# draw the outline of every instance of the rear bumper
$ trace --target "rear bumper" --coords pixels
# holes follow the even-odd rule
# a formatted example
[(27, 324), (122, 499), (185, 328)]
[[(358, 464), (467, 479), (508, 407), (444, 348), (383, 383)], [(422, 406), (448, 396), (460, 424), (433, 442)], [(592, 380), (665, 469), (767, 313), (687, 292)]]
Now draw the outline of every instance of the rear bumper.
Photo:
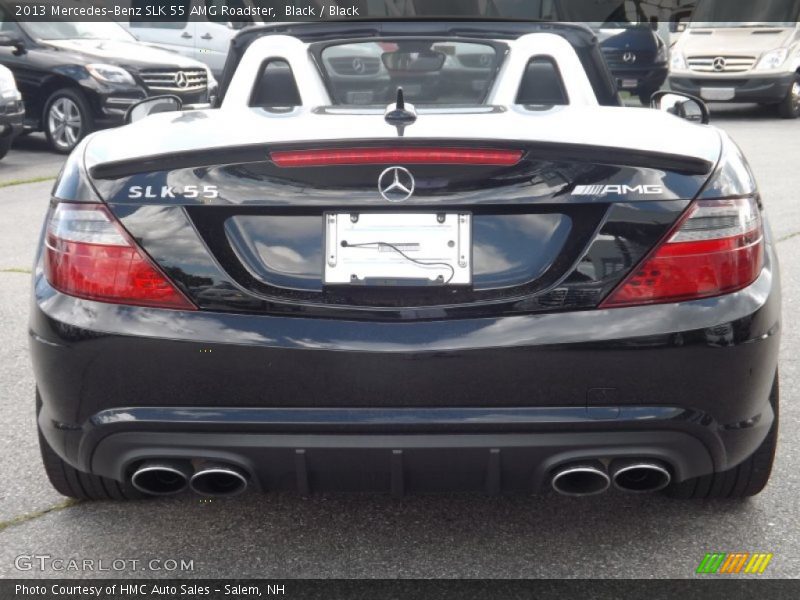
[[(395, 494), (418, 491), (441, 491), (534, 492), (544, 488), (553, 469), (562, 464), (584, 459), (630, 457), (654, 459), (668, 464), (675, 479), (681, 480), (714, 471), (714, 460), (708, 448), (694, 434), (679, 431), (639, 428), (632, 430), (597, 427), (580, 414), (570, 431), (551, 431), (529, 423), (527, 429), (542, 429), (536, 432), (388, 434), (384, 433), (260, 433), (192, 431), (129, 431), (106, 435), (98, 442), (90, 460), (91, 472), (117, 479), (130, 475), (132, 466), (148, 458), (204, 458), (235, 465), (247, 472), (252, 483), (262, 490), (296, 490), (303, 494), (316, 490), (391, 492)], [(270, 429), (272, 423), (250, 421), (251, 426)], [(461, 415), (468, 421), (470, 411), (466, 409)], [(624, 426), (632, 414), (616, 425)], [(581, 430), (581, 424), (596, 430)]]
[(673, 305), (485, 319), (398, 323), (385, 323), (154, 310), (87, 302), (56, 293), (37, 273), (31, 317), (31, 349), (36, 379), (44, 402), (38, 424), (54, 450), (74, 466), (121, 480), (134, 462), (150, 457), (218, 458), (241, 465), (263, 489), (303, 487), (303, 481), (322, 488), (412, 489), (447, 488), (538, 489), (551, 467), (569, 460), (629, 456), (658, 458), (670, 464), (675, 480), (730, 468), (751, 455), (765, 437), (774, 418), (768, 399), (778, 357), (780, 293), (772, 252), (760, 278), (745, 290), (718, 298)]
[(702, 97), (702, 88), (733, 88), (735, 97), (727, 101), (738, 102), (778, 103), (786, 97), (795, 79), (795, 73), (771, 73), (755, 75), (745, 74), (739, 77), (734, 74), (723, 76), (711, 76), (694, 73), (669, 76), (669, 85), (672, 90)]

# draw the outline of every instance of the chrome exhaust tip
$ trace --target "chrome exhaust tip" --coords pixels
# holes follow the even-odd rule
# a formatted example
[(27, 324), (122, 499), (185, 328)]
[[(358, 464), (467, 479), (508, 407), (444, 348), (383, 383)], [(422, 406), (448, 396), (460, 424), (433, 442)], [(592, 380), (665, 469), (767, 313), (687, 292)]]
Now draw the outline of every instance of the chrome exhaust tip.
[(188, 461), (162, 459), (146, 461), (135, 470), (131, 477), (131, 483), (137, 490), (150, 495), (170, 495), (179, 493), (187, 488), (191, 471)]
[(589, 461), (568, 464), (555, 470), (551, 479), (551, 486), (557, 493), (568, 496), (586, 496), (604, 493), (610, 487), (610, 479), (603, 466), (599, 461)]
[(619, 490), (636, 493), (648, 493), (658, 491), (668, 486), (671, 480), (670, 470), (662, 463), (658, 461), (626, 459), (613, 461), (609, 469), (614, 486)]
[(224, 497), (237, 495), (245, 491), (248, 485), (248, 477), (245, 471), (235, 466), (217, 462), (204, 462), (198, 464), (194, 474), (189, 481), (190, 488), (195, 492), (204, 496)]

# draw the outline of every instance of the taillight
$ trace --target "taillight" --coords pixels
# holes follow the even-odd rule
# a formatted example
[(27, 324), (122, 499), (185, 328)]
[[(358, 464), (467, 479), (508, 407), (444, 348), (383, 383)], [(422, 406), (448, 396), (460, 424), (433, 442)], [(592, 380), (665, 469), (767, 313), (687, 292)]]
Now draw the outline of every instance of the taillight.
[(750, 285), (760, 274), (763, 264), (763, 230), (759, 208), (753, 198), (696, 201), (690, 208), (677, 227), (602, 304), (603, 308), (682, 301), (710, 297), (736, 291)]
[(376, 148), (322, 149), (282, 151), (271, 152), (270, 157), (278, 167), (312, 167), (346, 165), (379, 164), (443, 164), (464, 165), (515, 166), (523, 156), (521, 150), (460, 148), (435, 148), (410, 147), (406, 148)]
[(48, 223), (44, 256), (44, 270), (46, 278), (54, 288), (66, 294), (97, 301), (153, 307), (193, 310), (197, 309), (165, 276), (136, 245), (103, 205), (62, 203), (57, 205)]

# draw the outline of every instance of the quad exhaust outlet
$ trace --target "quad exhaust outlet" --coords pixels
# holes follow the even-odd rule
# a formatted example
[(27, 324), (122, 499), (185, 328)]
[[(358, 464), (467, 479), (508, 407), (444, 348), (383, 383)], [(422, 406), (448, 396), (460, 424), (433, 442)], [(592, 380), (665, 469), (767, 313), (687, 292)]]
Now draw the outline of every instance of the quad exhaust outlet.
[(242, 493), (248, 486), (248, 478), (246, 473), (238, 467), (219, 462), (207, 461), (198, 461), (196, 465), (196, 469), (189, 482), (190, 488), (199, 495), (219, 497), (232, 496)]
[(670, 471), (665, 464), (657, 460), (639, 459), (614, 459), (608, 468), (599, 460), (576, 462), (561, 466), (554, 471), (551, 478), (551, 487), (560, 494), (570, 496), (588, 496), (604, 492), (612, 485), (621, 491), (637, 493), (646, 493), (658, 491), (668, 486), (671, 481)]
[(601, 461), (589, 461), (584, 462), (572, 463), (557, 469), (552, 476), (551, 483), (554, 490), (562, 495), (573, 496), (587, 496), (602, 493), (610, 487), (610, 479)]
[(670, 472), (664, 464), (657, 461), (625, 459), (626, 460), (616, 460), (611, 463), (609, 470), (613, 484), (616, 488), (627, 492), (642, 493), (654, 492), (662, 489), (669, 485), (671, 478)]
[[(144, 493), (152, 495), (168, 495), (180, 493), (188, 488), (201, 495), (219, 497), (233, 496), (244, 492), (249, 484), (248, 474), (239, 467), (222, 462), (202, 460), (191, 461), (178, 459), (156, 459), (143, 462), (132, 474), (130, 481), (135, 488)], [(551, 486), (557, 493), (568, 496), (588, 496), (603, 493), (612, 485), (621, 491), (637, 493), (646, 493), (658, 491), (668, 486), (671, 481), (670, 471), (665, 464), (657, 460), (639, 459), (614, 459), (607, 469), (601, 460), (590, 460), (570, 463), (557, 468), (551, 476)]]
[(138, 490), (149, 495), (168, 495), (180, 493), (187, 488), (192, 471), (189, 461), (162, 459), (146, 461), (137, 468), (131, 477), (131, 484)]
[(220, 497), (237, 495), (247, 488), (249, 481), (247, 473), (241, 468), (221, 462), (200, 460), (193, 461), (178, 459), (155, 459), (146, 461), (137, 467), (131, 476), (130, 482), (137, 490), (150, 495), (168, 495), (177, 494), (189, 488), (200, 495)]

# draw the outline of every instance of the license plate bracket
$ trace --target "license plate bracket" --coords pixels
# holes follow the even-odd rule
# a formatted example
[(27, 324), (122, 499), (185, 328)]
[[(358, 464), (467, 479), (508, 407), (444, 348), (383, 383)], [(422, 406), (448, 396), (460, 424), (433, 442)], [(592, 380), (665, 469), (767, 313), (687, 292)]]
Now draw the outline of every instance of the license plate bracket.
[(324, 285), (352, 285), (385, 287), (464, 286), (472, 284), (471, 213), (415, 213), (349, 212), (349, 213), (325, 213), (325, 246)]

